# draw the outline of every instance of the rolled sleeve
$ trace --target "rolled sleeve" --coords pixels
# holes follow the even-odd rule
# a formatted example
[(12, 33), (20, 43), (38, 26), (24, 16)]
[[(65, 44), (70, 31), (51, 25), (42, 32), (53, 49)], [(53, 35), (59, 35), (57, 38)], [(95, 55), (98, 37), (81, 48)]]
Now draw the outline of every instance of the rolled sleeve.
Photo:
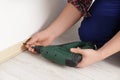
[(92, 2), (92, 0), (68, 0), (68, 3), (70, 3), (75, 6), (78, 10), (82, 12), (82, 14), (86, 17), (90, 15), (88, 11), (88, 9), (89, 9)]

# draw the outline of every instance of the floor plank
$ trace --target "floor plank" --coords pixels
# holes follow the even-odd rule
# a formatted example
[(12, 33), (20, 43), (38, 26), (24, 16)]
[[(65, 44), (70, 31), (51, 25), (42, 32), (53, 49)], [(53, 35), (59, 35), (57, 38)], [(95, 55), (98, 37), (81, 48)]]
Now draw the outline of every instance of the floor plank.
[(22, 53), (16, 57), (12, 59), (7, 62), (0, 65), (0, 80), (107, 80), (120, 80), (120, 75), (119, 77), (120, 71), (120, 65), (119, 63), (120, 59), (120, 55), (118, 54), (111, 57), (105, 60), (90, 66), (82, 69), (78, 68), (73, 68), (64, 66), (60, 66), (53, 63), (45, 59), (41, 56), (39, 55), (35, 55), (28, 52), (24, 52)]

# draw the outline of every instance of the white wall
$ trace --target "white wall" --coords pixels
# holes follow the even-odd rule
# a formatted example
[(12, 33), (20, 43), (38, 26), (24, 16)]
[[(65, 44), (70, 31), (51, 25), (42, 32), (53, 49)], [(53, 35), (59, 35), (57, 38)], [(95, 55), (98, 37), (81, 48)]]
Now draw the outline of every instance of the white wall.
[(66, 3), (66, 0), (0, 0), (0, 50), (2, 50), (13, 45), (14, 44), (23, 40), (29, 37), (34, 33), (41, 29), (41, 27), (47, 27), (55, 18), (59, 14)]

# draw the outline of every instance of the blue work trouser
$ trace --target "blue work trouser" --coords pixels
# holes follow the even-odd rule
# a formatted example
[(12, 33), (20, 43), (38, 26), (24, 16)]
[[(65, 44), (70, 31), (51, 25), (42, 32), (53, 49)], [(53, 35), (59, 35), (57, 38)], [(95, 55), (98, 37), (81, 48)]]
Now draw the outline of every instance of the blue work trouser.
[(120, 0), (96, 0), (91, 7), (89, 11), (91, 15), (90, 17), (85, 17), (81, 24), (80, 28), (79, 29), (79, 34), (80, 38), (82, 41), (91, 42), (95, 44), (100, 48), (102, 46), (114, 36), (120, 29)]

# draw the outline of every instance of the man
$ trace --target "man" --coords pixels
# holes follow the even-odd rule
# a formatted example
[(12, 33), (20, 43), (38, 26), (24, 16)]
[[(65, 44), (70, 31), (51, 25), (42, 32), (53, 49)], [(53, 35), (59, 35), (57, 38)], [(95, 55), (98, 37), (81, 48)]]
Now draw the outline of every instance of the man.
[(91, 64), (95, 63), (104, 59), (114, 54), (119, 51), (120, 51), (120, 23), (120, 0), (96, 0), (90, 8), (90, 6), (92, 2), (92, 0), (68, 0), (68, 3), (62, 12), (54, 22), (46, 29), (33, 35), (31, 39), (26, 43), (26, 47), (27, 47), (29, 51), (34, 52), (34, 51), (31, 47), (36, 45), (40, 45), (45, 46), (50, 45), (55, 39), (61, 35), (72, 26), (83, 16), (84, 16), (84, 20), (83, 20), (80, 28), (79, 29), (79, 34), (80, 38), (82, 41), (91, 42), (95, 44), (96, 44), (99, 49), (98, 50), (88, 49), (72, 48), (71, 51), (77, 54), (82, 54), (83, 56), (83, 60), (76, 66), (79, 67), (85, 67)]

